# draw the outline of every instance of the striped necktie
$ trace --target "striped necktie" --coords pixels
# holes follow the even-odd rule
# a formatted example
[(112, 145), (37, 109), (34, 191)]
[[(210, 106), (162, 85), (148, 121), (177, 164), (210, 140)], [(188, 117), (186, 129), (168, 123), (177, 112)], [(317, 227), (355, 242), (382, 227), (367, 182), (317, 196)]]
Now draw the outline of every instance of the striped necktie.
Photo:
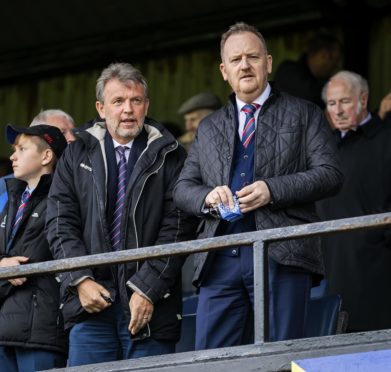
[(120, 249), (121, 235), (121, 219), (125, 198), (126, 187), (127, 167), (127, 163), (126, 159), (125, 152), (128, 147), (124, 146), (118, 146), (116, 149), (120, 157), (118, 164), (118, 183), (116, 200), (115, 209), (112, 220), (110, 233), (110, 237), (112, 245), (112, 249), (116, 251)]
[(250, 103), (252, 104), (247, 104), (240, 110), (244, 112), (246, 116), (245, 123), (242, 136), (242, 144), (246, 149), (248, 145), (254, 136), (255, 132), (255, 119), (254, 115), (255, 111), (261, 106), (257, 103)]
[(8, 241), (7, 250), (10, 246), (14, 238), (22, 220), (26, 204), (30, 197), (30, 192), (27, 190), (25, 190), (22, 195), (20, 204), (17, 211), (12, 229), (10, 237)]

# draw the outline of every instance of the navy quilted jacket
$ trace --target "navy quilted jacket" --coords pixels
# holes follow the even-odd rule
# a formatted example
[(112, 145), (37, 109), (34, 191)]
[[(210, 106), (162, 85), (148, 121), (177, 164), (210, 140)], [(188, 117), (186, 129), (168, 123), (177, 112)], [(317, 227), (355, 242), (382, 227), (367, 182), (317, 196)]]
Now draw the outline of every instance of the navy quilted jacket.
[[(272, 195), (272, 203), (257, 209), (255, 213), (256, 226), (258, 230), (315, 222), (319, 219), (315, 211), (314, 202), (338, 191), (342, 183), (343, 177), (339, 167), (337, 152), (330, 128), (322, 112), (316, 105), (298, 98), (274, 90), (261, 109), (258, 119), (256, 135), (256, 149), (254, 169), (254, 181), (262, 180), (266, 182)], [(200, 212), (206, 196), (216, 186), (229, 185), (237, 127), (237, 114), (234, 94), (227, 105), (210, 115), (201, 122), (194, 142), (174, 190), (174, 199), (178, 207), (189, 213), (204, 217), (198, 229), (198, 238), (215, 237), (220, 221)], [(315, 237), (272, 243), (270, 247), (270, 256), (281, 264), (299, 267), (316, 274), (323, 275), (323, 263), (320, 250), (319, 239)], [(196, 255), (194, 284), (198, 285), (211, 253), (201, 253)]]

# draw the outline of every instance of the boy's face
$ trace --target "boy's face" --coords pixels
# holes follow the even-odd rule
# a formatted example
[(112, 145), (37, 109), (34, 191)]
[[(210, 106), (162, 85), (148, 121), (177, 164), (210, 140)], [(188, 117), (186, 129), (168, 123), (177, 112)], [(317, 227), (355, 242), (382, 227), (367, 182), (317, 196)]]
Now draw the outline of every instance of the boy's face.
[(10, 157), (15, 177), (29, 183), (36, 181), (38, 182), (41, 176), (44, 172), (44, 166), (47, 164), (46, 159), (46, 151), (40, 151), (37, 142), (39, 139), (32, 136), (27, 136), (22, 134), (17, 137), (13, 147), (13, 153)]

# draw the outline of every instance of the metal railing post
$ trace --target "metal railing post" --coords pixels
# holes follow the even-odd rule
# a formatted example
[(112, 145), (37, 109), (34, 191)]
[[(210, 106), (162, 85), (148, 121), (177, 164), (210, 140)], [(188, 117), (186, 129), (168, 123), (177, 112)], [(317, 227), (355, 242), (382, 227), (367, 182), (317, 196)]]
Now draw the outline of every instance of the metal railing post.
[(256, 241), (253, 246), (254, 286), (254, 343), (263, 343), (268, 339), (269, 327), (268, 282), (268, 253), (267, 244), (263, 241)]

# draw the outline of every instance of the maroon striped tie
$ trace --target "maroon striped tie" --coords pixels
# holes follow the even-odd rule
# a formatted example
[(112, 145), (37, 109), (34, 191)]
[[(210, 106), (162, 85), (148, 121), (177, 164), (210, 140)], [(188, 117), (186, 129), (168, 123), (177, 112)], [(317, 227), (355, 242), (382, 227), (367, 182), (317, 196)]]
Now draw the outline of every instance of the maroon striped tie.
[(22, 195), (20, 204), (17, 211), (9, 240), (8, 239), (7, 250), (8, 250), (13, 240), (20, 225), (24, 212), (26, 204), (30, 197), (30, 195), (29, 191), (25, 190)]
[(125, 152), (127, 148), (126, 146), (119, 146), (115, 149), (117, 150), (120, 156), (120, 160), (118, 164), (118, 179), (117, 196), (116, 200), (115, 209), (111, 225), (110, 237), (112, 245), (112, 249), (116, 251), (120, 249), (121, 235), (121, 220), (124, 203), (125, 199), (126, 187), (127, 161), (126, 162)]
[(242, 136), (242, 144), (246, 149), (248, 145), (251, 141), (254, 136), (255, 132), (255, 119), (254, 114), (256, 110), (260, 107), (260, 104), (256, 103), (250, 103), (252, 104), (247, 104), (240, 110), (244, 112), (246, 116), (245, 123)]

